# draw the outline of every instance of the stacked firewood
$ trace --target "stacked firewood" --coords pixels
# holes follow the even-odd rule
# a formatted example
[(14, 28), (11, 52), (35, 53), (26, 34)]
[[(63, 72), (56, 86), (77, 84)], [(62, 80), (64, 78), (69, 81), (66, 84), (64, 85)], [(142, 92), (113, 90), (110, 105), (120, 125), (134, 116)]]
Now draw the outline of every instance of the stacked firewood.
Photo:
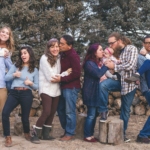
[[(142, 94), (140, 90), (137, 90), (133, 101), (130, 110), (131, 111), (130, 114), (141, 115), (145, 115), (149, 116), (150, 114), (150, 108), (145, 98)], [(121, 104), (121, 96), (120, 92), (110, 92), (108, 99), (108, 103), (109, 115), (111, 116), (115, 115), (119, 115), (120, 114)], [(30, 117), (37, 116), (41, 116), (42, 110), (41, 99), (38, 93), (38, 91), (32, 91), (33, 96), (33, 100), (32, 107), (30, 113)], [(76, 103), (77, 113), (82, 113), (86, 114), (87, 110), (86, 106), (83, 103), (81, 90), (78, 95), (78, 98)], [(13, 112), (12, 112), (10, 116), (15, 116), (15, 114), (19, 115), (20, 117), (21, 113), (21, 107), (19, 104), (19, 106), (15, 108)]]

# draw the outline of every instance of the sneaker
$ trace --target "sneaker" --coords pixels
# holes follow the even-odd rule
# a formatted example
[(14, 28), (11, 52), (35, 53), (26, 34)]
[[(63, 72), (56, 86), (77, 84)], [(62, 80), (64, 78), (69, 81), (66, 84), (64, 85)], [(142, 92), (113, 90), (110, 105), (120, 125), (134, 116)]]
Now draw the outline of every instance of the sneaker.
[(125, 82), (130, 83), (135, 82), (140, 80), (140, 75), (136, 73), (134, 73), (131, 77), (127, 78), (124, 79)]
[(147, 137), (141, 137), (137, 136), (137, 140), (136, 141), (141, 143), (145, 143), (149, 144), (150, 143), (150, 139)]
[(127, 143), (131, 141), (132, 140), (125, 137), (124, 140), (125, 143)]
[(106, 122), (107, 120), (107, 119), (109, 112), (107, 111), (105, 112), (103, 112), (101, 113), (100, 122)]

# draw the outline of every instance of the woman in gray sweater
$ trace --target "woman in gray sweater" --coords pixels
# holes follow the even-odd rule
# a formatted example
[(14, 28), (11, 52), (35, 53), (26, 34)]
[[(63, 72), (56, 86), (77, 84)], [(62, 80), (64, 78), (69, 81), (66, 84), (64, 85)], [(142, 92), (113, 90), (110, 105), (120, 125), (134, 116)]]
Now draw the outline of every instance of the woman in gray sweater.
[(15, 65), (12, 66), (5, 77), (5, 81), (12, 81), (11, 89), (2, 112), (2, 123), (3, 127), (4, 135), (6, 138), (5, 142), (5, 146), (8, 147), (12, 146), (12, 142), (10, 134), (10, 126), (9, 117), (12, 110), (20, 104), (21, 105), (22, 115), (21, 117), (23, 126), (24, 134), (26, 140), (30, 140), (30, 138), (31, 138), (29, 133), (30, 129), (29, 122), (29, 115), (33, 99), (32, 92), (31, 90), (34, 89), (34, 90), (38, 89), (38, 70), (39, 69), (35, 68), (35, 57), (33, 51), (30, 46), (25, 46), (24, 48), (23, 46), (19, 52), (18, 60)]

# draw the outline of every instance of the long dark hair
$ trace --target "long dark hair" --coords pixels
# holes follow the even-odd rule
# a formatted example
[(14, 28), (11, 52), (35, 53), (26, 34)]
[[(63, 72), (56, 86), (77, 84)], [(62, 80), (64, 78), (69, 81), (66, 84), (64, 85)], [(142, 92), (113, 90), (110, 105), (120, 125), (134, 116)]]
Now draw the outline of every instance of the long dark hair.
[(29, 46), (25, 46), (21, 47), (20, 51), (19, 49), (18, 59), (15, 65), (18, 69), (19, 68), (20, 71), (23, 67), (24, 62), (23, 61), (21, 57), (21, 51), (24, 49), (26, 49), (29, 54), (30, 58), (29, 56), (29, 67), (28, 71), (31, 73), (34, 72), (35, 64), (36, 59), (35, 58), (34, 53), (31, 47)]
[(89, 60), (93, 61), (93, 62), (97, 63), (96, 55), (95, 54), (97, 50), (100, 45), (101, 44), (96, 43), (91, 45), (90, 45), (87, 51), (85, 58), (83, 62), (83, 68), (85, 63), (85, 62)]
[(52, 68), (54, 66), (57, 60), (57, 56), (54, 56), (51, 54), (49, 48), (50, 50), (50, 47), (55, 45), (55, 43), (59, 43), (57, 39), (53, 38), (51, 39), (47, 42), (47, 46), (45, 51), (45, 55), (49, 58), (47, 60), (51, 66)]

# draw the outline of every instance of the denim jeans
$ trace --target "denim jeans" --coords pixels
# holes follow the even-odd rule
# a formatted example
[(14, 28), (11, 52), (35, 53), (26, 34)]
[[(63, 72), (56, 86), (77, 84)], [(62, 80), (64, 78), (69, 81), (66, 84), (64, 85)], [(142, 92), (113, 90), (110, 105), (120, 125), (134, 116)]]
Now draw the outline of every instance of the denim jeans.
[(134, 90), (130, 92), (125, 95), (122, 95), (121, 98), (121, 110), (120, 119), (122, 119), (124, 123), (124, 134), (125, 136), (125, 132), (127, 128), (130, 115), (130, 108), (132, 104), (136, 90), (135, 88)]
[(79, 89), (74, 88), (72, 89), (63, 89), (61, 92), (60, 100), (59, 101), (57, 110), (60, 122), (62, 127), (65, 131), (65, 134), (69, 136), (71, 136), (75, 134), (76, 122), (76, 103), (78, 95)]
[(7, 99), (5, 105), (3, 109), (2, 116), (2, 123), (4, 132), (4, 136), (10, 136), (10, 126), (9, 117), (12, 110), (13, 112), (13, 110), (16, 106), (20, 104), (21, 106), (22, 112), (22, 116), (21, 116), (23, 127), (24, 133), (29, 133), (30, 129), (29, 122), (29, 115), (33, 99), (32, 92), (31, 90), (15, 90), (11, 89)]
[(145, 73), (145, 76), (148, 87), (150, 90), (150, 60), (145, 60), (142, 66), (139, 68), (138, 73), (141, 75)]
[[(141, 137), (146, 137), (150, 136), (150, 115), (145, 123), (145, 124), (143, 128), (140, 132), (138, 136)], [(144, 95), (150, 107), (150, 90), (145, 92), (144, 91)]]
[(88, 106), (87, 107), (87, 115), (84, 126), (84, 136), (85, 138), (90, 137), (94, 135), (94, 129), (96, 121), (96, 119), (99, 113), (98, 112), (98, 107)]
[[(100, 96), (100, 103), (99, 112), (104, 112), (108, 111), (107, 104), (108, 104), (108, 100), (109, 92), (112, 91), (120, 91), (121, 89), (121, 85), (120, 81), (111, 79), (107, 79), (105, 80), (99, 84), (100, 94), (99, 92)], [(122, 95), (121, 98), (121, 109), (120, 120), (121, 118), (124, 122), (124, 133), (125, 135), (125, 131), (127, 128), (128, 122), (130, 115), (130, 109), (135, 93), (136, 90), (134, 90), (129, 93), (125, 95)]]
[(120, 81), (111, 79), (107, 79), (99, 83), (99, 87), (100, 101), (99, 112), (104, 112), (108, 111), (108, 106), (107, 108), (108, 102), (108, 98), (110, 90), (111, 91), (120, 91), (121, 89), (121, 85)]

